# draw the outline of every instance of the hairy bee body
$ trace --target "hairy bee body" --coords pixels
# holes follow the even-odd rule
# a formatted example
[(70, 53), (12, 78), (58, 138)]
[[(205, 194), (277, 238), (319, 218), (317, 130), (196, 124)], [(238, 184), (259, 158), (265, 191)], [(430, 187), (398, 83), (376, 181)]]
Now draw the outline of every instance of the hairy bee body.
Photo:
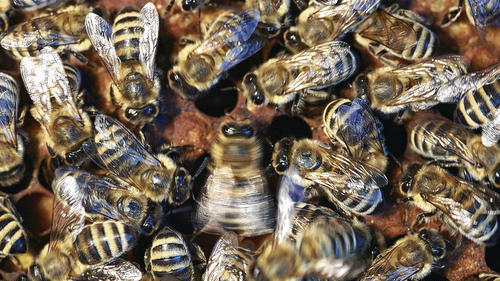
[(146, 266), (146, 270), (151, 272), (154, 280), (162, 280), (165, 278), (172, 278), (181, 281), (188, 281), (193, 280), (194, 269), (193, 264), (187, 243), (181, 235), (181, 234), (170, 227), (166, 226), (158, 232), (153, 239), (151, 247), (147, 249), (144, 259)]
[(28, 21), (15, 26), (9, 30), (1, 40), (2, 47), (7, 50), (10, 55), (17, 59), (28, 56), (29, 57), (38, 56), (43, 48), (47, 46), (51, 47), (57, 52), (81, 52), (87, 50), (92, 46), (85, 32), (85, 15), (92, 10), (90, 6), (85, 5), (67, 6), (66, 7), (48, 15), (32, 19)]
[(369, 52), (380, 59), (383, 63), (395, 66), (398, 62), (388, 57), (389, 55), (411, 61), (427, 58), (437, 49), (438, 40), (437, 36), (428, 28), (423, 23), (423, 18), (409, 10), (399, 9), (399, 5), (395, 4), (387, 8), (379, 10), (372, 15), (357, 28), (355, 34), (355, 39), (358, 43), (367, 48)]
[(271, 232), (274, 227), (274, 204), (271, 196), (268, 191), (267, 182), (260, 167), (263, 154), (261, 146), (252, 127), (246, 124), (232, 123), (222, 125), (222, 131), (217, 139), (212, 145), (211, 154), (213, 161), (213, 170), (203, 189), (199, 205), (195, 215), (195, 219), (199, 228), (203, 231), (218, 232), (233, 232), (242, 236), (255, 236)]
[(442, 267), (440, 263), (446, 253), (446, 243), (437, 231), (423, 229), (418, 233), (410, 233), (400, 239), (391, 247), (380, 253), (374, 261), (371, 266), (360, 280), (365, 281), (403, 280), (418, 280), (422, 279), (426, 276), (434, 269)]
[(474, 129), (482, 127), (482, 141), (484, 145), (491, 146), (497, 143), (500, 138), (499, 128), (500, 120), (500, 80), (497, 80), (491, 84), (486, 85), (474, 91), (469, 91), (457, 104), (455, 114), (455, 118), (458, 122)]
[(19, 89), (16, 80), (11, 76), (4, 73), (0, 73), (0, 186), (10, 186), (20, 182), (24, 175), (26, 168), (24, 162), (24, 157), (25, 145), (21, 136), (17, 134), (16, 130), (18, 105), (19, 101)]
[(497, 273), (481, 273), (479, 274), (467, 277), (464, 281), (499, 281), (500, 279), (500, 275)]
[(28, 247), (27, 242), (28, 242), (27, 235), (21, 223), (21, 219), (19, 215), (12, 204), (7, 197), (1, 195), (0, 198), (0, 258), (2, 258), (14, 254), (21, 254), (26, 252)]
[(444, 219), (453, 229), (457, 230), (467, 238), (479, 244), (488, 244), (495, 243), (498, 237), (498, 222), (496, 216), (498, 209), (499, 196), (494, 192), (484, 187), (467, 182), (448, 173), (438, 166), (430, 165), (419, 167), (418, 166), (410, 168), (402, 178), (401, 191), (419, 208), (429, 214), (435, 214), (438, 212), (444, 214)]
[(245, 0), (245, 9), (254, 9), (260, 12), (260, 20), (258, 28), (259, 33), (269, 38), (277, 36), (280, 32), (280, 31), (286, 27), (287, 16), (289, 13), (291, 2), (290, 0)]
[(444, 119), (440, 120), (430, 120), (417, 123), (412, 129), (409, 135), (409, 141), (413, 150), (425, 157), (440, 161), (451, 162), (463, 167), (473, 179), (484, 182), (496, 188), (500, 187), (500, 145), (496, 145), (489, 147), (484, 146), (481, 141), (481, 137), (469, 131), (465, 128), (450, 121)]

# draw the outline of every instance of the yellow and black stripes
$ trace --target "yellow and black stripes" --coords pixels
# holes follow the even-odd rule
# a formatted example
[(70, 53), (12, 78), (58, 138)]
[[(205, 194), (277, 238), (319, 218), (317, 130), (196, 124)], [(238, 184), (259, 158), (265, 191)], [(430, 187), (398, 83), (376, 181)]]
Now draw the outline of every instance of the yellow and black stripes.
[(455, 119), (462, 124), (472, 128), (477, 128), (490, 121), (494, 118), (492, 113), (500, 107), (500, 80), (496, 80), (494, 83), (486, 85), (474, 91), (470, 91), (458, 102), (455, 113)]
[(139, 61), (139, 43), (144, 29), (141, 23), (139, 12), (129, 7), (127, 7), (120, 12), (115, 19), (113, 26), (114, 34), (114, 42), (113, 42), (117, 55), (122, 62), (129, 61)]
[(71, 90), (75, 95), (77, 94), (80, 86), (81, 80), (81, 74), (79, 70), (74, 66), (70, 64), (64, 63), (64, 68), (66, 75), (67, 80)]
[(7, 199), (2, 197), (0, 207), (0, 256), (6, 256), (10, 254), (16, 254), (25, 253), (27, 250), (27, 236), (20, 222), (13, 212), (5, 205)]

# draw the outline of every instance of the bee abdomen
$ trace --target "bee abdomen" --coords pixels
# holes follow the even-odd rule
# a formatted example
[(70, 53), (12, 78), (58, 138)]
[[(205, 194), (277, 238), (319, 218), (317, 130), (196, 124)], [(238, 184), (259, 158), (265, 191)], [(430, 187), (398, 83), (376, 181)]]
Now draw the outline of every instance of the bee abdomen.
[(150, 262), (151, 272), (155, 278), (170, 277), (178, 278), (176, 280), (188, 281), (192, 279), (193, 271), (193, 266), (190, 254), (186, 243), (180, 234), (174, 230), (168, 227), (166, 227), (157, 234), (153, 241), (150, 251), (150, 261), (146, 261), (146, 263)]
[(335, 138), (336, 129), (335, 128), (337, 125), (334, 123), (339, 121), (337, 121), (337, 110), (341, 105), (345, 104), (347, 105), (351, 103), (351, 101), (347, 99), (341, 98), (342, 99), (337, 99), (329, 103), (325, 108), (323, 114), (324, 133), (331, 139)]
[(114, 22), (114, 44), (116, 52), (118, 56), (122, 62), (131, 60), (135, 61), (139, 61), (139, 46), (140, 38), (145, 29), (141, 26), (140, 15), (138, 11), (127, 8), (120, 12), (117, 16)]
[(405, 59), (406, 58), (414, 60), (426, 58), (430, 56), (434, 50), (437, 42), (437, 38), (435, 34), (430, 30), (419, 23), (413, 22), (412, 28), (416, 31), (416, 44), (410, 48), (403, 50), (402, 55)]
[[(11, 76), (5, 73), (0, 73), (0, 93), (3, 93), (0, 97), (0, 105), (2, 105), (3, 110), (10, 108), (15, 109), (15, 103), (17, 99), (16, 97), (19, 91), (18, 85), (15, 79)], [(2, 114), (0, 116), (2, 119), (8, 116)], [(13, 112), (7, 112), (10, 114)]]
[(476, 128), (491, 120), (489, 118), (493, 118), (491, 114), (494, 110), (500, 107), (500, 80), (498, 80), (493, 83), (486, 85), (474, 91), (470, 91), (458, 102), (455, 114), (456, 120), (463, 124), (473, 128)]
[(72, 92), (75, 93), (78, 91), (80, 85), (81, 79), (81, 75), (79, 70), (75, 67), (69, 64), (64, 63), (64, 68), (68, 82), (69, 85)]
[(0, 209), (0, 254), (3, 255), (16, 254), (21, 253), (25, 253), (27, 249), (27, 239), (26, 234), (18, 220), (17, 220), (9, 210), (2, 206)]
[(453, 127), (452, 128), (452, 123), (442, 120), (431, 120), (416, 125), (410, 133), (410, 142), (414, 150), (425, 157), (432, 158), (439, 160), (454, 160), (455, 156), (451, 152), (436, 144), (436, 139), (431, 135), (437, 135), (437, 131), (448, 132), (452, 135), (459, 138), (465, 143), (465, 137), (461, 131)]
[(118, 257), (131, 249), (137, 241), (138, 237), (138, 230), (122, 222), (114, 221), (105, 221), (88, 225), (78, 234), (74, 243), (80, 262), (87, 265), (94, 265), (106, 262)]

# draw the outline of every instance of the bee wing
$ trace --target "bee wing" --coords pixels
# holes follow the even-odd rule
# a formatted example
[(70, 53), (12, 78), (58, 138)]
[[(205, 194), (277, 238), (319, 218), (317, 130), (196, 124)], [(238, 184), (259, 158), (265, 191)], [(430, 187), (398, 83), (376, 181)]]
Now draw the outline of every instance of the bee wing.
[(474, 20), (475, 25), (481, 28), (484, 28), (491, 24), (491, 25), (496, 26), (500, 26), (500, 18), (499, 14), (500, 6), (500, 0), (487, 0), (489, 1), (481, 0), (468, 0), (471, 11), (472, 16)]
[(125, 126), (115, 119), (103, 114), (97, 114), (94, 122), (95, 134), (93, 142), (85, 142), (82, 146), (84, 150), (95, 163), (101, 167), (110, 171), (117, 176), (126, 179), (136, 187), (142, 189), (141, 185), (135, 181), (131, 174), (138, 165), (143, 164), (151, 166), (161, 166), (161, 162), (143, 147), (138, 139)]
[(117, 259), (93, 269), (86, 271), (79, 276), (75, 281), (97, 281), (101, 280), (114, 281), (137, 281), (141, 280), (142, 276), (142, 272), (131, 262), (123, 259)]
[(146, 76), (151, 83), (154, 81), (155, 63), (156, 51), (158, 38), (159, 26), (159, 18), (158, 13), (153, 3), (149, 2), (143, 7), (140, 12), (140, 17), (141, 23), (144, 29), (139, 44), (140, 61), (146, 73)]
[(352, 210), (361, 214), (368, 214), (372, 212), (378, 204), (382, 203), (382, 196), (381, 187), (385, 186), (388, 182), (387, 178), (381, 171), (376, 168), (332, 151), (329, 151), (329, 158), (322, 161), (327, 161), (332, 167), (331, 171), (311, 172), (304, 174), (305, 178), (315, 183), (332, 199), (343, 204), (347, 203), (349, 206), (353, 206)]
[[(256, 10), (246, 10), (234, 16), (226, 22), (215, 32), (207, 39), (202, 42), (194, 52), (201, 54), (214, 51), (227, 46), (230, 48), (237, 48), (244, 42), (248, 41), (251, 37), (256, 28), (260, 18), (260, 13)], [(234, 55), (230, 56), (234, 58)]]
[(21, 75), (29, 95), (33, 102), (37, 111), (42, 118), (42, 123), (48, 124), (49, 118), (52, 107), (52, 98), (58, 104), (67, 108), (69, 112), (75, 120), (80, 121), (82, 120), (79, 112), (76, 106), (66, 75), (63, 64), (58, 54), (50, 47), (45, 47), (37, 57), (23, 57), (20, 64)]
[(488, 117), (491, 121), (485, 124), (482, 130), (482, 144), (488, 147), (495, 145), (499, 141), (500, 137), (500, 108), (496, 108)]
[(218, 75), (230, 69), (236, 65), (243, 61), (257, 52), (265, 45), (266, 41), (263, 37), (254, 36), (236, 46), (231, 49), (226, 55), (222, 63), (218, 69)]
[[(321, 44), (305, 50), (290, 57), (285, 57), (277, 61), (301, 72), (289, 83), (284, 90), (285, 94), (297, 92), (304, 89), (325, 87), (331, 85), (332, 81), (339, 83), (348, 76), (352, 75), (356, 69), (355, 65), (351, 67), (344, 65), (346, 60), (357, 61), (350, 47), (347, 43), (340, 41), (333, 41)], [(345, 58), (350, 56), (350, 60)]]
[(329, 19), (337, 19), (335, 23), (334, 38), (336, 38), (348, 32), (374, 12), (380, 4), (381, 0), (350, 0), (337, 5), (333, 4), (329, 4), (322, 7), (310, 17), (316, 19), (320, 19), (324, 18)]
[(402, 52), (407, 49), (411, 48), (417, 44), (417, 36), (416, 32), (409, 23), (403, 21), (395, 17), (383, 10), (379, 10), (371, 17), (375, 17), (374, 24), (359, 32), (360, 36), (367, 38), (398, 52)]
[(121, 62), (116, 53), (113, 42), (114, 40), (113, 28), (102, 18), (96, 14), (92, 13), (88, 13), (85, 20), (86, 31), (91, 42), (113, 80), (116, 85), (120, 85), (120, 70)]
[(440, 127), (435, 131), (430, 131), (426, 129), (422, 126), (418, 125), (418, 127), (422, 127), (422, 133), (424, 137), (424, 142), (429, 144), (432, 146), (439, 147), (444, 150), (456, 155), (465, 161), (472, 165), (476, 165), (477, 163), (473, 153), (463, 141), (457, 136), (447, 130)]
[(9, 143), (13, 145), (13, 147), (17, 148), (16, 123), (19, 99), (19, 91), (18, 86), (15, 80), (10, 76), (4, 73), (0, 73), (0, 84), (2, 85), (0, 88), (0, 128), (3, 135)]
[(429, 81), (415, 85), (400, 95), (388, 100), (386, 105), (393, 106), (416, 104), (423, 102), (449, 102), (450, 100), (454, 100), (460, 97), (460, 93), (456, 93), (449, 91), (445, 91), (439, 92), (440, 88), (450, 84), (459, 76), (447, 65), (452, 63), (465, 69), (467, 64), (465, 58), (461, 56), (450, 55), (431, 59), (423, 62), (392, 70), (391, 72), (396, 76), (413, 78), (411, 77), (430, 77)]

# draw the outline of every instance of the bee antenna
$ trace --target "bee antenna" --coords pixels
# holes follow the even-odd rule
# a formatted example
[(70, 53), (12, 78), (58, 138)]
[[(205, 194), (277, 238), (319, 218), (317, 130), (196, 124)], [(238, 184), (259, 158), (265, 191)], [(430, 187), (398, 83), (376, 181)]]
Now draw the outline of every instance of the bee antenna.
[(175, 2), (175, 0), (171, 0), (171, 1), (167, 7), (166, 9), (167, 13), (168, 11), (169, 13), (172, 8)]
[(402, 174), (403, 172), (403, 168), (401, 164), (398, 159), (394, 156), (395, 155), (389, 152), (387, 155), (391, 158), (398, 167), (400, 170)]

